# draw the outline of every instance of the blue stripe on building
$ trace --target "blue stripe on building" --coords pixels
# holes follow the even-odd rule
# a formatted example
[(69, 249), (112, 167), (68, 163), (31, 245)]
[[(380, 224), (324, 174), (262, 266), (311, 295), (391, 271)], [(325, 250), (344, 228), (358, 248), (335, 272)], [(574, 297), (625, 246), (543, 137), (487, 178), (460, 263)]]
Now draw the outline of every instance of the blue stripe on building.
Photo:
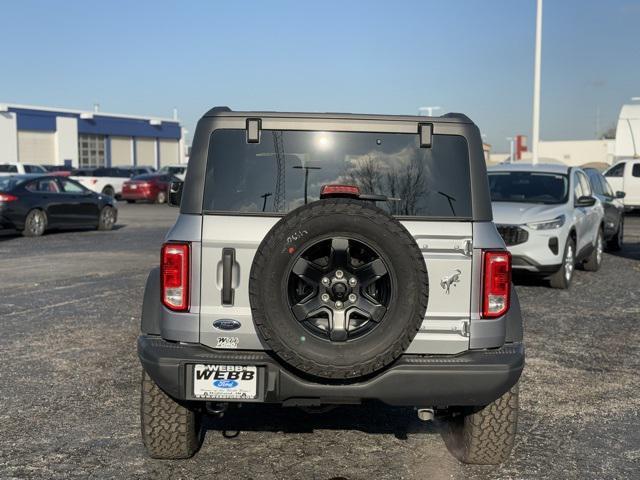
[(56, 132), (56, 117), (73, 117), (78, 119), (78, 134), (84, 134), (141, 137), (147, 137), (177, 140), (181, 138), (181, 130), (178, 122), (163, 121), (160, 125), (151, 125), (149, 121), (144, 119), (138, 119), (100, 116), (99, 112), (95, 113), (93, 119), (81, 119), (79, 114), (64, 112), (47, 111), (31, 109), (15, 108), (10, 107), (9, 111), (15, 112), (17, 117), (17, 129), (22, 130), (48, 132)]

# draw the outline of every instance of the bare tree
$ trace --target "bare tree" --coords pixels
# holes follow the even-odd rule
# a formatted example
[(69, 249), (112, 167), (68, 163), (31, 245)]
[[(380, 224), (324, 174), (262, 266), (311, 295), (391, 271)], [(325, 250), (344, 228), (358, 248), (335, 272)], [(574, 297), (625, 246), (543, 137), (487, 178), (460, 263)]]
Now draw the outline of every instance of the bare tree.
[(390, 200), (386, 202), (387, 211), (395, 215), (416, 215), (419, 201), (427, 192), (427, 180), (422, 159), (416, 154), (412, 154), (408, 161), (403, 164), (399, 163), (392, 164), (386, 168), (387, 172), (383, 175), (380, 162), (368, 155), (360, 160), (355, 168), (349, 174), (350, 178), (363, 192), (379, 194), (398, 200)]

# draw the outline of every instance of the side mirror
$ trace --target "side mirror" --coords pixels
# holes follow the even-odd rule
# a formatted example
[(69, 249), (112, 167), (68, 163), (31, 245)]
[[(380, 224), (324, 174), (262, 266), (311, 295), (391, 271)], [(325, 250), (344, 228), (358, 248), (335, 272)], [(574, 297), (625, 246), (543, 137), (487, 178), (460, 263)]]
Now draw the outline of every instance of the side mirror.
[(596, 201), (595, 197), (591, 196), (582, 196), (577, 199), (576, 204), (577, 207), (589, 207), (595, 205)]
[(617, 199), (621, 199), (625, 198), (626, 194), (625, 192), (621, 191), (616, 191), (615, 194), (615, 198)]
[(172, 181), (169, 185), (168, 205), (176, 207), (180, 206), (184, 182), (180, 181)]

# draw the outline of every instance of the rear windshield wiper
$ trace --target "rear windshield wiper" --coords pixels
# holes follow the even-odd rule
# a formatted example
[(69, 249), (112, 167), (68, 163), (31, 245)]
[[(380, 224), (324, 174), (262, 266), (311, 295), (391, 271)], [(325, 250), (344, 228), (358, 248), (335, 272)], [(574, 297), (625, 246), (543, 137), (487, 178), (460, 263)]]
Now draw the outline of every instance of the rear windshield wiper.
[(385, 195), (379, 194), (366, 194), (360, 193), (362, 194), (359, 194), (358, 198), (362, 200), (375, 201), (373, 202), (380, 201), (391, 201), (396, 202), (401, 201), (401, 198), (393, 197), (389, 197)]

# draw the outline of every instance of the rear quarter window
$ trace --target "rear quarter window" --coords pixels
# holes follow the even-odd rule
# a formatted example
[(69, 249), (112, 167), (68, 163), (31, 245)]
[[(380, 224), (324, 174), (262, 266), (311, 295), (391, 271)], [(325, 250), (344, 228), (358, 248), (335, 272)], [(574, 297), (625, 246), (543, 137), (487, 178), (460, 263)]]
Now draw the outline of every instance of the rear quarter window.
[(403, 134), (360, 132), (335, 132), (262, 130), (260, 143), (247, 143), (245, 130), (215, 130), (210, 138), (203, 204), (203, 210), (210, 213), (247, 214), (284, 214), (302, 205), (319, 199), (321, 186), (331, 184), (357, 185), (363, 193), (385, 195), (389, 200), (375, 203), (392, 215), (410, 217), (469, 219), (472, 213), (468, 146), (465, 137), (456, 135), (433, 135), (431, 148), (420, 148), (418, 134)]

